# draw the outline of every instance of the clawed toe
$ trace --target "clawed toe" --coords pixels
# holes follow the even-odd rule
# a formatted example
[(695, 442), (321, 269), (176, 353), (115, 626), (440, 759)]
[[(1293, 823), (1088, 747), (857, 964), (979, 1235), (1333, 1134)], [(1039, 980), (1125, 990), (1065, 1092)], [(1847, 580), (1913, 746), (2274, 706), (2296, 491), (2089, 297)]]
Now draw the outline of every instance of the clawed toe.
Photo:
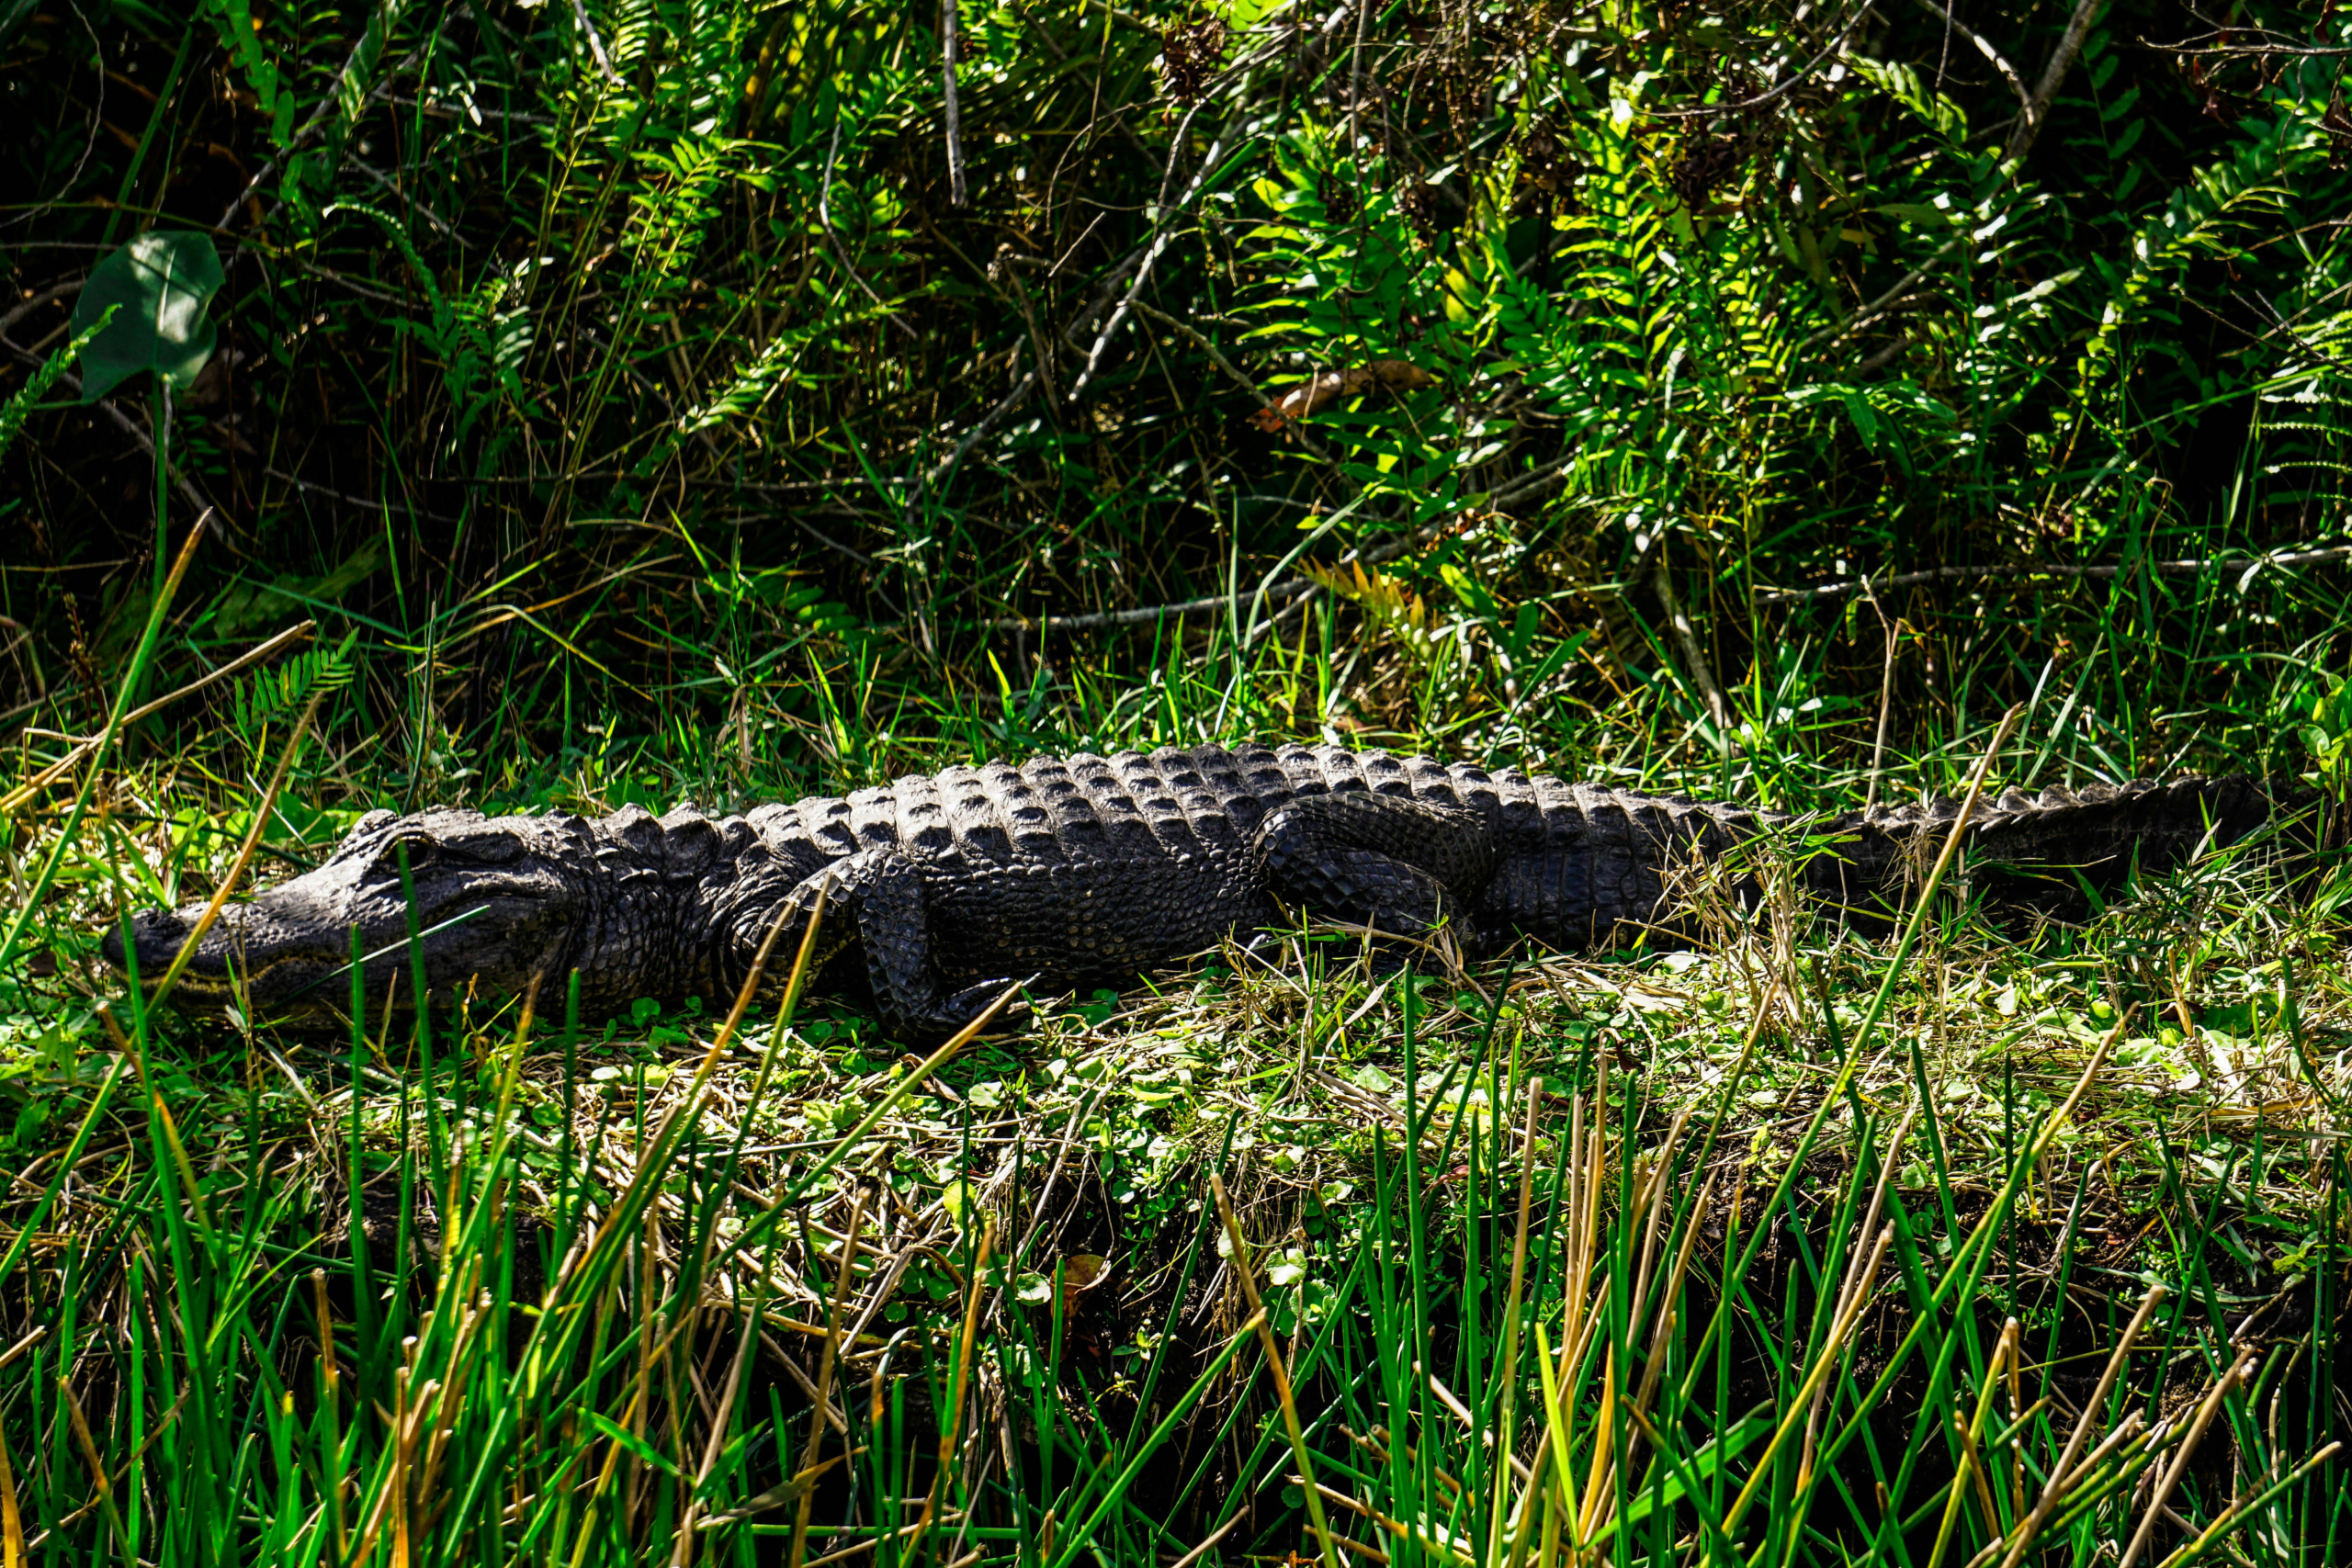
[[(967, 987), (951, 994), (935, 1011), (910, 1021), (908, 1034), (933, 1041), (944, 1041), (962, 1032), (984, 1013), (1014, 982), (1001, 978)], [(988, 1027), (989, 1032), (1019, 1032), (1030, 1027), (1033, 1013), (1025, 999), (1017, 995), (993, 1016)]]

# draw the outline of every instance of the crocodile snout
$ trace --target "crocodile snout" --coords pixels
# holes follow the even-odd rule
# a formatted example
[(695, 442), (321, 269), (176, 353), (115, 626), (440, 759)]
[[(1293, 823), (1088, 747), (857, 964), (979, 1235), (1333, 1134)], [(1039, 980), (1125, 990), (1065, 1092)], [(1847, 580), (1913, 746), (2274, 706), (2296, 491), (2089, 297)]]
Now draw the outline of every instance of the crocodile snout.
[(232, 990), (256, 1003), (275, 1006), (291, 999), (345, 964), (345, 944), (334, 940), (334, 922), (299, 900), (225, 905), (193, 944), (205, 906), (192, 903), (178, 909), (153, 908), (139, 911), (107, 931), (101, 941), (101, 956), (119, 973), (136, 973), (140, 984), (151, 991), (177, 963), (182, 963), (175, 993), (180, 997), (227, 997)]
[(154, 908), (135, 912), (129, 919), (130, 940), (127, 954), (123, 923), (119, 922), (105, 931), (100, 951), (107, 964), (128, 973), (135, 957), (137, 973), (150, 985), (162, 976), (186, 942), (190, 927), (175, 910)]

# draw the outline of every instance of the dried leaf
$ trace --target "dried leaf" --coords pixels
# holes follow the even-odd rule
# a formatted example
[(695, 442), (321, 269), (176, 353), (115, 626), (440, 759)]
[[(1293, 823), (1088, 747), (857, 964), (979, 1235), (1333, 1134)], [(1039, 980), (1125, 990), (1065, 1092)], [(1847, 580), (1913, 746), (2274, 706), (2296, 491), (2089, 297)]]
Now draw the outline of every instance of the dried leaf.
[(1400, 392), (1434, 386), (1437, 378), (1405, 360), (1383, 358), (1360, 367), (1325, 372), (1290, 389), (1271, 406), (1251, 416), (1252, 423), (1268, 433), (1281, 433), (1292, 421), (1305, 419), (1335, 400), (1360, 396), (1376, 389)]
[(1426, 601), (1402, 580), (1374, 570), (1368, 573), (1361, 560), (1329, 569), (1307, 561), (1299, 566), (1302, 574), (1340, 597), (1359, 605), (1376, 625), (1394, 631), (1417, 643), (1427, 638), (1431, 616)]
[(1076, 1254), (1065, 1255), (1061, 1260), (1062, 1306), (1066, 1314), (1074, 1309), (1078, 1298), (1102, 1283), (1109, 1274), (1108, 1260), (1101, 1255)]

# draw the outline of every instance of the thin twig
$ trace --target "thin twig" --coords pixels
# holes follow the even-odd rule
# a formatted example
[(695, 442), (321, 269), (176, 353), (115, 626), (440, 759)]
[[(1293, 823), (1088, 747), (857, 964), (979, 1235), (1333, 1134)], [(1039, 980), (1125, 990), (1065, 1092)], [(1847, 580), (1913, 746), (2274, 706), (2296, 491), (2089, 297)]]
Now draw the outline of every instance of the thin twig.
[(4, 313), (0, 313), (0, 333), (4, 333), (24, 317), (51, 302), (78, 294), (87, 277), (77, 277), (68, 281), (55, 284), (31, 294)]
[(2263, 568), (2304, 566), (2352, 559), (2352, 545), (2268, 552), (2253, 558), (2188, 558), (2119, 565), (2009, 564), (1975, 567), (1950, 566), (1889, 576), (1859, 578), (1801, 588), (1758, 590), (1755, 599), (1760, 604), (1790, 604), (1942, 581), (2010, 578), (2052, 577), (2104, 581), (2140, 569), (2165, 575), (2190, 576), (2222, 568), (2245, 567), (2245, 581)]
[(160, 979), (153, 983), (146, 1006), (158, 1009), (198, 951), (206, 934), (250, 866), (284, 786), (328, 693), (322, 689), (315, 691), (300, 715), (253, 818), (250, 828), (226, 875), (221, 880), (198, 920), (189, 931)]
[(1751, 112), (1770, 106), (1806, 80), (1812, 73), (1840, 50), (1860, 24), (1874, 9), (1871, 0), (1863, 0), (1829, 44), (1823, 48), (1798, 70), (1753, 98), (1732, 104), (1706, 106), (1690, 110), (1647, 110), (1653, 118), (1708, 118)]
[(404, 501), (396, 501), (389, 495), (375, 499), (347, 493), (266, 465), (262, 469), (264, 476), (339, 504), (379, 514), (393, 508), (414, 518), (451, 525), (461, 525), (462, 519), (422, 510)]
[(2167, 1293), (2165, 1285), (2152, 1285), (2114, 1349), (2095, 1392), (2084, 1405), (2069, 1440), (2057, 1463), (2051, 1469), (2044, 1491), (2028, 1517), (2019, 1525), (2000, 1568), (2016, 1568), (2041, 1527), (2059, 1504), (2074, 1471), (2075, 1462), (2131, 1351), (2151, 1314)]
[(2199, 47), (2196, 39), (2159, 44), (2141, 36), (2134, 40), (2140, 47), (2187, 57), (2261, 58), (2277, 56), (2293, 58), (2336, 58), (2352, 55), (2352, 48), (2305, 46), (2269, 43), (2242, 44), (2229, 43), (2226, 39), (2242, 33), (2267, 37), (2267, 30), (2253, 28), (2232, 28), (2199, 36), (2224, 40), (2215, 47)]
[(1174, 220), (1188, 210), (1219, 166), (1226, 141), (1222, 131), (1212, 142), (1198, 170), (1174, 205), (1158, 214), (1157, 232), (1145, 247), (1123, 298), (1101, 330), (1088, 354), (1085, 366), (1074, 381), (1069, 395), (1071, 403), (1079, 400), (1096, 372), (1111, 340), (1137, 302), (1138, 296), (1148, 282), (1153, 265), (1175, 237)]
[(2150, 1498), (2149, 1504), (2118, 1568), (2132, 1568), (2145, 1551), (2165, 1506), (2197, 1450), (2210, 1424), (2228, 1396), (2243, 1380), (2256, 1352), (2250, 1348), (2242, 1350), (2217, 1380), (2199, 1406), (2181, 1445)]
[[(810, 1425), (797, 1473), (807, 1474), (814, 1470), (820, 1459), (841, 1339), (842, 1308), (854, 1281), (854, 1264), (861, 1248), (860, 1233), (866, 1193), (863, 1184), (854, 1189), (852, 1206), (834, 1288), (827, 1307), (826, 1331), (820, 1354)], [(814, 1497), (814, 1484), (803, 1488), (797, 1502), (788, 1558), (791, 1568), (799, 1568), (805, 1560), (807, 1536)]]
[[(119, 407), (111, 397), (101, 397), (94, 403), (152, 459), (155, 457), (155, 446), (150, 434)], [(200, 516), (209, 509), (225, 524), (226, 514), (218, 511), (176, 466), (167, 466), (167, 475), (174, 489)], [(6, 336), (5, 331), (0, 331), (0, 346), (30, 367), (40, 367), (44, 361)], [(71, 372), (61, 373), (58, 383), (78, 396), (82, 389), (82, 380)]]
[(1889, 619), (1873, 589), (1866, 581), (1863, 590), (1881, 623), (1884, 640), (1884, 655), (1878, 721), (1871, 758), (1865, 805), (1866, 813), (1875, 806), (1883, 779), (1883, 761), (1889, 732), (1894, 679), (1898, 648), (1896, 624)]
[(109, 1531), (127, 1561), (132, 1561), (124, 1523), (113, 1495), (113, 1488), (97, 1451), (80, 1402), (69, 1376), (61, 1374), (55, 1382), (65, 1403), (73, 1431), (93, 1479)]
[(1184, 1555), (1170, 1564), (1169, 1568), (1190, 1568), (1228, 1535), (1240, 1527), (1250, 1516), (1246, 1512), (1237, 1512), (1233, 1517)]
[(1216, 1207), (1229, 1244), (1231, 1267), (1242, 1288), (1278, 1399), (1293, 1454), (1302, 1482), (1310, 1525), (1319, 1545), (1323, 1568), (1338, 1568), (1332, 1541), (1319, 1497), (1288, 1372), (1256, 1287), (1248, 1245), (1240, 1231), (1220, 1173), (1210, 1173)]
[(1716, 682), (1710, 664), (1697, 638), (1694, 626), (1680, 605), (1672, 586), (1663, 547), (1655, 551), (1652, 563), (1653, 585), (1664, 609), (1669, 629), (1687, 663), (1693, 683), (1698, 686), (1716, 730), (1718, 750), (1727, 754), (1733, 744), (1730, 710), (1726, 697)]
[(2011, 138), (2005, 156), (2011, 163), (2025, 156), (2037, 139), (2046, 119), (2049, 106), (2084, 45), (2091, 24), (2105, 0), (2078, 0), (2066, 29), (2056, 47)]
[[(1003, 616), (989, 623), (990, 629), (1046, 632), (1073, 632), (1154, 623), (1161, 618), (1224, 608), (1235, 602), (1232, 594), (1216, 594), (1192, 600), (1118, 611), (1108, 611), (1075, 615), (1049, 615), (1039, 617)], [(1443, 522), (1395, 538), (1376, 547), (1347, 552), (1337, 564), (1382, 564), (1430, 541), (1453, 525)], [(1261, 592), (1264, 601), (1296, 600), (1289, 608), (1293, 610), (1324, 590), (1311, 579), (1295, 578), (1271, 584)]]
[(1909, 332), (1900, 333), (1883, 347), (1871, 353), (1857, 366), (1855, 373), (1858, 378), (1867, 377), (1883, 368), (1912, 345), (1913, 340)]
[(967, 206), (967, 178), (961, 143), (956, 68), (959, 51), (958, 0), (941, 0), (942, 62), (945, 149), (950, 182), (950, 205), (958, 209)]
[[(368, 29), (363, 27), (344, 63), (307, 118), (283, 148), (261, 165), (223, 209), (213, 228), (225, 231), (242, 208), (285, 163), (302, 149), (333, 115), (340, 102), (342, 85), (349, 79), (368, 42)], [(411, 51), (368, 96), (370, 102), (380, 100), (389, 93), (389, 83), (417, 58), (417, 51)]]
[[(315, 631), (315, 623), (307, 620), (275, 636), (195, 681), (130, 712), (121, 722), (125, 725), (135, 723), (168, 705), (231, 676), (299, 641), (306, 639)], [(0, 817), (19, 808), (96, 748), (104, 736), (77, 739), (72, 752), (0, 798)]]
[(1356, 32), (1351, 53), (1347, 150), (1350, 160), (1354, 161), (1361, 175), (1361, 142), (1358, 132), (1360, 111), (1363, 97), (1364, 55), (1365, 37), (1374, 0), (1356, 0)]
[[(1138, 299), (1134, 308), (1182, 335), (1204, 352), (1228, 377), (1252, 397), (1264, 411), (1275, 412), (1276, 404), (1253, 379), (1232, 364), (1215, 343), (1187, 322)], [(1288, 421), (1288, 427), (1304, 447), (1326, 463), (1336, 462), (1329, 451), (1306, 433), (1303, 421)]]
[(572, 0), (573, 15), (588, 43), (592, 55), (601, 73), (614, 87), (626, 85), (610, 61), (603, 42), (587, 12), (583, 0)]
[(2021, 113), (2030, 117), (2034, 111), (2033, 100), (2018, 72), (1991, 41), (1962, 22), (1936, 0), (1919, 0), (1920, 4), (1945, 22), (1948, 27), (1968, 39), (1995, 67), (2010, 86), (2020, 106)]
[(1864, 305), (1843, 321), (1814, 331), (1798, 344), (1797, 352), (1801, 354), (1855, 332), (1906, 301), (1905, 295), (1929, 276), (1930, 269), (1961, 245), (1967, 235), (1965, 231), (1951, 237), (1919, 266), (1912, 270), (1890, 288)]
[(818, 188), (818, 214), (820, 225), (837, 259), (850, 277), (876, 306), (885, 311), (888, 319), (910, 339), (920, 341), (920, 333), (865, 280), (849, 255), (830, 216), (830, 189), (836, 163), (840, 138), (840, 117), (835, 116), (824, 172)]
[[(1232, 595), (1221, 593), (1189, 600), (1129, 609), (1075, 615), (1049, 615), (1039, 617), (1004, 616), (990, 623), (991, 629), (1060, 632), (1103, 629), (1152, 623), (1164, 618), (1223, 609), (1232, 603)], [(1272, 586), (1265, 594), (1269, 600), (1285, 599), (1317, 586), (1306, 581), (1295, 579)]]
[(1566, 481), (1570, 470), (1589, 455), (1579, 449), (1559, 457), (1496, 488), (1486, 498), (1487, 507), (1498, 511)]
[(963, 1444), (964, 1416), (970, 1389), (980, 1310), (995, 1235), (994, 1216), (984, 1216), (972, 1265), (957, 1354), (955, 1361), (949, 1418), (941, 1430), (932, 1483), (905, 1554), (907, 1561), (920, 1561), (915, 1548), (924, 1531), (940, 1521), (938, 1509), (951, 1484)]
[(938, 466), (928, 478), (927, 487), (938, 491), (952, 478), (969, 451), (994, 428), (1028, 400), (1042, 382), (1039, 371), (1034, 368), (970, 428), (948, 457)]

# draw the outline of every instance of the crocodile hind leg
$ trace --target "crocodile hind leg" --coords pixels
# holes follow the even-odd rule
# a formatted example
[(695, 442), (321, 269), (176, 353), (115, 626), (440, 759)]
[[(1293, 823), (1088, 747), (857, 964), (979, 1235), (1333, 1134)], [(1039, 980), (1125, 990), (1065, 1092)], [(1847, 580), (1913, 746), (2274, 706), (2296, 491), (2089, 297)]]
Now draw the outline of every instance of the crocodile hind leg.
[(800, 881), (786, 897), (789, 913), (773, 964), (787, 968), (808, 917), (823, 905), (812, 964), (820, 964), (854, 943), (858, 948), (877, 1012), (890, 1031), (911, 1042), (925, 1043), (944, 1039), (961, 1030), (1012, 982), (1008, 979), (990, 980), (950, 993), (944, 987), (937, 965), (935, 936), (924, 885), (913, 862), (893, 849), (873, 849), (854, 853)]
[(1270, 890), (1287, 903), (1301, 905), (1320, 915), (1403, 937), (1419, 937), (1446, 923), (1468, 951), (1476, 952), (1479, 935), (1468, 919), (1472, 901), (1492, 874), (1496, 857), (1491, 830), (1481, 814), (1400, 797), (1351, 791), (1296, 797), (1268, 815), (1257, 838)]

